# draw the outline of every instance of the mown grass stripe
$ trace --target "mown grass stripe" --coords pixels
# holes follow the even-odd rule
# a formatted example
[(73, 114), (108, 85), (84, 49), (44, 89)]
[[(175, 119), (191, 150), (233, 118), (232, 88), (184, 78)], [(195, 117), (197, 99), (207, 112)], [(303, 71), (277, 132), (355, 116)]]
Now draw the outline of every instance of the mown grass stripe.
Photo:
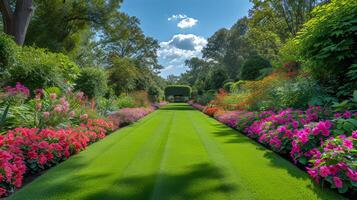
[(222, 170), (222, 172), (224, 175), (222, 179), (222, 188), (226, 188), (226, 195), (232, 200), (237, 199), (238, 196), (241, 199), (256, 199), (256, 197), (253, 188), (246, 187), (244, 180), (242, 180), (241, 176), (239, 171), (234, 170), (229, 160), (225, 158), (225, 155), (220, 148), (216, 141), (211, 138), (207, 133), (204, 127), (198, 119), (192, 116), (196, 113), (190, 112), (188, 115), (191, 123), (202, 142), (213, 164)]

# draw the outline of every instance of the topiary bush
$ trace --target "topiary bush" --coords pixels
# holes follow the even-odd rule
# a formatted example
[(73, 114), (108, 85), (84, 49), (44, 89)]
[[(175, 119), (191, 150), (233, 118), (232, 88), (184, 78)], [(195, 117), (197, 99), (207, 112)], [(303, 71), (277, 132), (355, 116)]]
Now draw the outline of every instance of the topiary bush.
[(106, 72), (102, 69), (93, 67), (86, 67), (88, 68), (83, 68), (78, 78), (75, 82), (75, 90), (83, 91), (88, 98), (100, 97), (105, 95), (107, 91), (108, 87), (107, 82), (108, 84), (108, 80)]
[(244, 64), (241, 70), (240, 79), (245, 80), (255, 80), (260, 77), (261, 73), (261, 70), (267, 68), (272, 68), (272, 67), (269, 61), (260, 56), (256, 55), (258, 56), (253, 56), (249, 58), (248, 59)]

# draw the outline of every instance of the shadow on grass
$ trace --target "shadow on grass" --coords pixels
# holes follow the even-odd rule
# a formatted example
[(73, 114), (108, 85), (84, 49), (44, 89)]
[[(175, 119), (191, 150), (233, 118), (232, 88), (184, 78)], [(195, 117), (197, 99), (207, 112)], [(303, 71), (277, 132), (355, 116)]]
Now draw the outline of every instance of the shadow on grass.
[[(57, 198), (65, 197), (72, 200), (75, 197), (85, 200), (97, 200), (101, 199), (110, 200), (142, 200), (151, 199), (155, 200), (178, 199), (205, 199), (210, 195), (218, 193), (222, 195), (229, 195), (230, 192), (239, 190), (236, 186), (224, 181), (225, 177), (220, 168), (214, 166), (211, 164), (205, 163), (186, 167), (188, 169), (182, 173), (175, 174), (159, 173), (144, 175), (136, 175), (125, 177), (119, 177), (112, 182), (111, 173), (90, 173), (83, 175), (76, 175), (75, 169), (70, 172), (68, 167), (59, 169), (49, 177), (47, 177), (43, 180), (39, 180), (35, 187), (29, 188), (23, 193), (14, 199), (39, 199), (57, 196)], [(54, 174), (59, 175), (63, 173), (69, 173), (65, 179), (61, 180), (55, 180)], [(86, 190), (86, 194), (81, 194), (82, 190)], [(86, 188), (80, 187), (85, 182)], [(101, 181), (109, 181), (102, 185)]]
[[(117, 181), (113, 183), (114, 187), (113, 190), (98, 191), (82, 199), (89, 200), (105, 199), (112, 200), (110, 199), (131, 200), (141, 200), (152, 199), (156, 200), (177, 199), (204, 199), (206, 195), (213, 193), (221, 193), (225, 194), (235, 190), (237, 190), (236, 186), (219, 181), (225, 177), (221, 172), (220, 169), (209, 164), (199, 164), (201, 165), (190, 166), (188, 171), (186, 173), (178, 174), (167, 174), (163, 173), (159, 174), (153, 174), (145, 176), (133, 176), (117, 180)], [(215, 184), (206, 185), (207, 181), (211, 181), (216, 180)], [(200, 187), (197, 187), (197, 183)], [(118, 187), (118, 190), (114, 189)]]

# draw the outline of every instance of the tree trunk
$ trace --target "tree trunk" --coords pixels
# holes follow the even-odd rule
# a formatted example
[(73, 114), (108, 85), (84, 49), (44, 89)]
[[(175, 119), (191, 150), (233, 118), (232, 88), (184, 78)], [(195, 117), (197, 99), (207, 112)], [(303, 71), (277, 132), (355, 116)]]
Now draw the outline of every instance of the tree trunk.
[(4, 31), (5, 33), (14, 37), (15, 41), (18, 45), (23, 45), (24, 43), (27, 30), (29, 24), (32, 16), (33, 10), (33, 0), (17, 0), (14, 12), (12, 11), (10, 6), (8, 0), (0, 0), (0, 10), (2, 14), (4, 26)]

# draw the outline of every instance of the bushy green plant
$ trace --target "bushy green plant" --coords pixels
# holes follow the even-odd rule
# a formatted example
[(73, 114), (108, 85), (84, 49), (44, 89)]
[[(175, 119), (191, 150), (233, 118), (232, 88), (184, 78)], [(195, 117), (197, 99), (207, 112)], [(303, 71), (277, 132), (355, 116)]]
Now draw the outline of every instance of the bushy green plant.
[(248, 59), (244, 64), (241, 70), (240, 79), (245, 80), (254, 80), (258, 78), (261, 74), (260, 75), (260, 70), (267, 68), (271, 68), (272, 67), (269, 61), (260, 56), (256, 55), (258, 56), (253, 56), (249, 58)]
[(125, 108), (131, 108), (135, 107), (135, 99), (132, 97), (128, 95), (124, 94), (124, 95), (119, 96), (116, 101), (116, 106), (117, 104), (118, 109)]
[(223, 85), (223, 89), (228, 92), (231, 92), (232, 91), (232, 87), (234, 84), (234, 82), (227, 82)]
[(318, 95), (323, 91), (320, 91), (318, 85), (313, 79), (299, 78), (297, 79), (282, 81), (281, 84), (275, 87), (272, 92), (274, 93), (275, 98), (276, 102), (275, 103), (283, 108), (294, 107), (294, 108), (307, 107), (310, 100), (310, 99), (316, 95)]
[(3, 78), (5, 78), (8, 85), (12, 85), (17, 82), (20, 82), (25, 85), (31, 90), (53, 86), (61, 87), (63, 89), (68, 85), (72, 84), (77, 77), (80, 70), (78, 66), (66, 56), (62, 54), (48, 52), (47, 50), (30, 47), (17, 47), (19, 48), (15, 55), (15, 63), (12, 65), (6, 68), (7, 72), (7, 76)]
[(89, 98), (99, 97), (104, 96), (107, 91), (108, 87), (107, 82), (108, 84), (108, 80), (107, 75), (105, 71), (99, 68), (91, 67), (86, 67), (88, 68), (83, 68), (78, 78), (75, 82), (75, 90), (83, 91)]
[[(352, 92), (350, 87), (342, 87), (356, 81), (356, 79), (347, 78), (347, 74), (351, 69), (350, 67), (357, 62), (356, 57), (356, 51), (357, 1), (353, 0), (332, 0), (330, 3), (324, 4), (315, 8), (312, 14), (314, 17), (304, 24), (302, 31), (298, 35), (295, 42), (298, 44), (300, 55), (305, 62), (308, 68), (319, 81), (330, 88), (332, 92), (342, 97)], [(340, 88), (345, 91), (339, 91), (338, 88)]]
[[(16, 52), (16, 45), (14, 41), (9, 37), (6, 35), (2, 33), (0, 33), (0, 78), (3, 79), (3, 76), (5, 72), (5, 69), (13, 64), (14, 60), (15, 50)], [(3, 80), (0, 81), (0, 87), (3, 81)]]

